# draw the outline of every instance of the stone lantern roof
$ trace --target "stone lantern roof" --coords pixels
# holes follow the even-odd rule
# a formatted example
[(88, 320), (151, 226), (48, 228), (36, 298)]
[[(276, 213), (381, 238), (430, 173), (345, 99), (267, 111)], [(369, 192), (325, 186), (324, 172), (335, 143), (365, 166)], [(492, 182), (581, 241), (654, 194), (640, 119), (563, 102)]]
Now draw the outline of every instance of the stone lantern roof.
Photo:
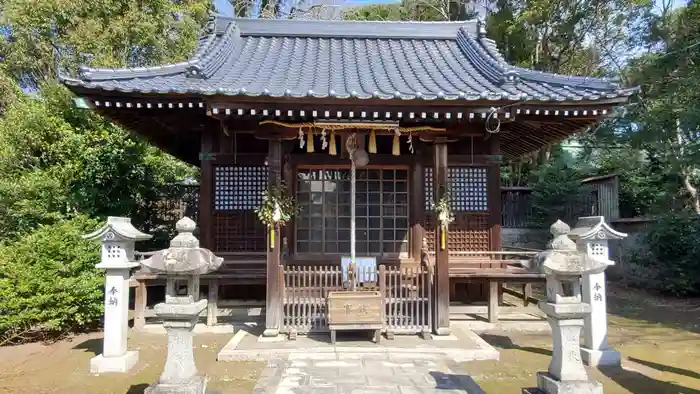
[(196, 237), (192, 234), (196, 227), (196, 223), (189, 218), (184, 217), (176, 223), (176, 229), (178, 233), (171, 242), (169, 248), (161, 250), (157, 252), (149, 258), (140, 262), (145, 272), (187, 275), (202, 275), (217, 270), (223, 262), (223, 258), (215, 256), (214, 253), (207, 249), (199, 247), (199, 242)]
[(537, 254), (534, 258), (536, 268), (547, 275), (566, 276), (577, 276), (602, 272), (607, 268), (608, 264), (599, 260), (590, 257), (584, 253), (578, 251), (576, 245), (567, 235), (571, 232), (569, 225), (559, 220), (550, 227), (550, 231), (554, 238), (547, 246), (546, 250)]
[(91, 233), (81, 236), (85, 239), (92, 240), (119, 241), (119, 240), (128, 241), (137, 241), (148, 240), (152, 238), (152, 235), (144, 233), (135, 228), (131, 223), (131, 219), (124, 217), (113, 217), (111, 216), (107, 218), (107, 222), (100, 228)]
[(579, 218), (575, 226), (568, 235), (575, 241), (579, 239), (583, 240), (596, 239), (623, 239), (629, 236), (625, 233), (619, 232), (610, 227), (603, 216), (592, 216), (588, 217), (583, 217)]

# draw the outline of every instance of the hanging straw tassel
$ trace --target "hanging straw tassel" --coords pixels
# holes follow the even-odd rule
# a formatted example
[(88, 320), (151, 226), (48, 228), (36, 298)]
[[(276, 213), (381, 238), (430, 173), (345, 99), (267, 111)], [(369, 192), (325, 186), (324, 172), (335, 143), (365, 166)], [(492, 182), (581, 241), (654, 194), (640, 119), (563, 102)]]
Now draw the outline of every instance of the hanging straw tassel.
[(335, 132), (336, 131), (332, 130), (330, 136), (329, 154), (334, 156), (337, 155), (336, 144), (336, 137)]
[(328, 142), (326, 136), (326, 130), (324, 127), (321, 132), (321, 140), (322, 144), (321, 149), (322, 151), (326, 149), (328, 146)]
[(400, 156), (400, 144), (399, 135), (397, 132), (394, 136), (393, 140), (392, 151), (392, 155), (396, 156)]
[(302, 150), (304, 148), (305, 144), (304, 133), (303, 128), (299, 128), (298, 136), (299, 142), (299, 146)]
[(313, 153), (314, 151), (313, 128), (312, 130), (311, 128), (307, 134), (307, 153)]
[(376, 134), (375, 130), (371, 130), (370, 133), (369, 137), (369, 141), (368, 152), (371, 153), (376, 154), (377, 152), (376, 139)]

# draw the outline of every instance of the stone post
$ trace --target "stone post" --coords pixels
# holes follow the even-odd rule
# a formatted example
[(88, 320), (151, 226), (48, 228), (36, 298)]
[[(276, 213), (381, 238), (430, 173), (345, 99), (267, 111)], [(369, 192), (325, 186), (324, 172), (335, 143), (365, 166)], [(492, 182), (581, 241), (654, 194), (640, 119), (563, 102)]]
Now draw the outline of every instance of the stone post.
[(539, 303), (538, 307), (546, 314), (552, 329), (553, 341), (552, 359), (546, 372), (537, 372), (537, 388), (526, 388), (521, 391), (525, 394), (567, 394), (571, 393), (602, 394), (603, 388), (600, 382), (589, 380), (582, 362), (579, 344), (581, 330), (584, 324), (583, 320), (590, 312), (590, 305), (582, 302), (581, 291), (581, 279), (583, 275), (601, 273), (607, 267), (607, 263), (578, 251), (576, 245), (568, 236), (570, 229), (565, 223), (558, 221), (549, 229), (554, 237), (545, 250), (533, 258), (532, 265), (546, 276), (547, 298)]
[[(607, 336), (607, 309), (605, 272), (583, 275), (582, 293), (584, 302), (591, 306), (591, 314), (584, 318), (584, 344), (581, 348), (583, 361), (590, 366), (613, 365), (621, 366), (621, 355), (609, 346)], [(579, 218), (575, 228), (571, 231), (570, 238), (576, 242), (578, 250), (609, 265), (614, 265), (613, 261), (609, 259), (609, 240), (617, 240), (625, 238), (627, 234), (617, 232), (608, 225), (602, 216)]]
[[(211, 251), (199, 247), (199, 242), (193, 234), (196, 225), (191, 219), (184, 217), (176, 223), (177, 236), (172, 240), (168, 249), (161, 250), (141, 262), (143, 271), (166, 275), (166, 301), (155, 306), (155, 314), (162, 319), (168, 336), (168, 350), (164, 370), (159, 380), (144, 390), (146, 394), (206, 394), (207, 380), (205, 376), (200, 376), (195, 365), (193, 349), (193, 331), (201, 312), (207, 308), (207, 299), (199, 300), (199, 284), (200, 276), (216, 270), (221, 266), (223, 259), (215, 256)], [(176, 281), (187, 281), (187, 294), (178, 294), (176, 288)]]
[(105, 225), (93, 232), (82, 237), (86, 239), (101, 241), (101, 261), (95, 268), (105, 269), (104, 328), (103, 353), (94, 357), (90, 361), (90, 373), (126, 372), (138, 362), (138, 351), (127, 351), (129, 287), (130, 270), (139, 265), (134, 261), (134, 247), (136, 241), (147, 240), (153, 236), (142, 233), (132, 226), (129, 218), (117, 217), (109, 217)]

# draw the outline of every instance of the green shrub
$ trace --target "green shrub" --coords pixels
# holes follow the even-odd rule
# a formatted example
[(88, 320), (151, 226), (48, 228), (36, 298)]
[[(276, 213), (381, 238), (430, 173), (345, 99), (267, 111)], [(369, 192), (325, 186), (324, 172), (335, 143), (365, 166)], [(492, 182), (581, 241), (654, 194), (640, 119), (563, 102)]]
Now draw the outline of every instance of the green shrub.
[(587, 203), (591, 194), (591, 188), (581, 185), (581, 177), (568, 163), (562, 153), (555, 155), (544, 165), (534, 172), (535, 180), (531, 183), (532, 191), (530, 199), (532, 210), (532, 223), (539, 227), (548, 228), (559, 219), (573, 226), (578, 216), (586, 216), (590, 214), (587, 210)]
[(658, 219), (642, 237), (644, 249), (633, 256), (632, 263), (638, 266), (637, 271), (644, 273), (644, 281), (646, 286), (677, 295), (691, 295), (700, 294), (700, 221), (696, 215), (668, 215)]
[(99, 222), (83, 216), (78, 216), (69, 220), (61, 221), (54, 224), (40, 226), (32, 232), (11, 243), (0, 246), (0, 338), (28, 330), (52, 333), (81, 329), (98, 323), (103, 311), (103, 273), (93, 266), (99, 262), (99, 245), (92, 241), (84, 240), (80, 237), (98, 227)]

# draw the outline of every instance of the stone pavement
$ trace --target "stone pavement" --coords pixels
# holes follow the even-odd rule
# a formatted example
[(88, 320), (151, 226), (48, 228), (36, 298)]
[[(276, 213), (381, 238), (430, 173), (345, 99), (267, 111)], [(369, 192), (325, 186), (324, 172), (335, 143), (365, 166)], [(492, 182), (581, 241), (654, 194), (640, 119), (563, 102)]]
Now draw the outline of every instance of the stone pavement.
[(263, 372), (253, 392), (255, 394), (409, 394), (454, 393), (480, 394), (484, 393), (474, 381), (462, 371), (458, 364), (451, 358), (434, 354), (410, 353), (328, 353), (308, 352), (290, 354), (270, 360), (267, 367)]

